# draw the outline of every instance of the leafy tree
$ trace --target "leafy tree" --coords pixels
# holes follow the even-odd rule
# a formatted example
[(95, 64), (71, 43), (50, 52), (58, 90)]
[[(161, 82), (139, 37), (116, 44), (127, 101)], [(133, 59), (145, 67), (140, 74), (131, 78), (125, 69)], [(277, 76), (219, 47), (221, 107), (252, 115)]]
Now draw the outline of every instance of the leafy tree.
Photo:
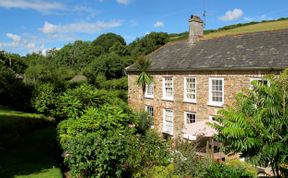
[(215, 124), (215, 128), (219, 131), (218, 140), (224, 143), (225, 152), (240, 152), (242, 157), (244, 157), (254, 164), (262, 166), (271, 166), (275, 174), (279, 175), (279, 169), (280, 163), (288, 163), (288, 147), (287, 149), (288, 141), (288, 106), (288, 70), (286, 70), (279, 76), (271, 76), (267, 78), (269, 85), (265, 85), (255, 81), (253, 84), (253, 89), (242, 92), (237, 95), (236, 100), (237, 101), (235, 105), (219, 111), (219, 115), (216, 120), (221, 124)]
[(31, 88), (23, 83), (22, 80), (22, 75), (18, 75), (23, 73), (24, 71), (27, 66), (23, 59), (23, 58), (16, 54), (12, 54), (4, 52), (5, 51), (0, 51), (0, 104), (15, 107), (18, 109), (30, 109)]
[(92, 45), (97, 46), (98, 46), (98, 45), (102, 47), (104, 51), (105, 52), (107, 53), (112, 46), (116, 43), (119, 43), (125, 46), (126, 44), (124, 38), (119, 35), (117, 35), (113, 33), (106, 33), (101, 35), (96, 39), (92, 42)]
[(167, 33), (159, 32), (152, 32), (142, 38), (138, 39), (137, 39), (129, 45), (129, 50), (133, 57), (134, 56), (147, 55), (168, 42), (169, 38), (168, 34)]
[(119, 42), (117, 42), (113, 44), (114, 45), (110, 47), (109, 50), (110, 53), (114, 52), (115, 53), (121, 56), (125, 56), (128, 55), (128, 48), (127, 50), (126, 46)]

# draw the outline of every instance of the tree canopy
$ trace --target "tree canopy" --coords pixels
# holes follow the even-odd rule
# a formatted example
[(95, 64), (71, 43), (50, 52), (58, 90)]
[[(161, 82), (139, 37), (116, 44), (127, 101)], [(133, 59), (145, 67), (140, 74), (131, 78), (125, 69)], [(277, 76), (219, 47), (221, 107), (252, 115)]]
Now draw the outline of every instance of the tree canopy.
[(254, 81), (252, 89), (239, 93), (236, 98), (236, 104), (233, 106), (219, 111), (219, 116), (215, 119), (220, 123), (215, 125), (216, 129), (219, 131), (218, 140), (224, 143), (224, 148), (226, 152), (234, 152), (241, 153), (241, 156), (254, 164), (262, 166), (271, 166), (275, 174), (279, 175), (279, 168), (281, 163), (288, 164), (288, 114), (288, 68), (280, 75), (274, 75), (267, 77), (268, 84), (266, 85), (261, 82)]

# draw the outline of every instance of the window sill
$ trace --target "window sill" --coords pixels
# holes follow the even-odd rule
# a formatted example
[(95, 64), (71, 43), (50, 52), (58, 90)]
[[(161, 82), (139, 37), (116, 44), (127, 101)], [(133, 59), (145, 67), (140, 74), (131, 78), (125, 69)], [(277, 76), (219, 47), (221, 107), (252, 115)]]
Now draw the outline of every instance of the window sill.
[(144, 98), (149, 99), (153, 99), (155, 97), (153, 96), (145, 95)]
[(218, 103), (212, 102), (208, 102), (207, 104), (208, 106), (219, 107), (223, 108), (224, 107), (224, 103)]
[(171, 132), (162, 130), (162, 133), (167, 134), (173, 136), (173, 132), (172, 134)]
[(175, 100), (172, 98), (162, 98), (163, 101), (168, 101), (173, 102)]
[(196, 100), (190, 100), (184, 99), (183, 102), (185, 103), (189, 103), (196, 104), (197, 103)]

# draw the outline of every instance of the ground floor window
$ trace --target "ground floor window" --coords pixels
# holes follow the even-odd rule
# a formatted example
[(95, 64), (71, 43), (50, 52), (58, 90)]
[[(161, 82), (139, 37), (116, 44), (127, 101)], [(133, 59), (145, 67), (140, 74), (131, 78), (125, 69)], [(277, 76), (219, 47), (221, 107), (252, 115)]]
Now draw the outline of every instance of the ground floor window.
[(195, 122), (196, 122), (196, 113), (190, 112), (185, 112), (184, 114), (185, 120), (185, 124), (191, 124)]
[(171, 109), (164, 109), (163, 112), (163, 132), (168, 134), (173, 135), (173, 110)]
[(145, 109), (148, 114), (149, 118), (150, 116), (151, 122), (151, 127), (154, 127), (154, 110), (153, 106), (145, 106)]

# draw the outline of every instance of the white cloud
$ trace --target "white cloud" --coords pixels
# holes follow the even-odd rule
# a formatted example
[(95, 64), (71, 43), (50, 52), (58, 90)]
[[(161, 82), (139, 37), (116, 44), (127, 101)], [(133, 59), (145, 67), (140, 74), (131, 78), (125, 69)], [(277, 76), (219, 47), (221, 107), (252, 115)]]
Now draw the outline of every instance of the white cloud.
[(4, 42), (0, 42), (0, 48), (9, 51), (9, 49), (13, 51), (21, 50), (25, 49), (23, 50), (30, 52), (35, 52), (41, 50), (45, 47), (44, 43), (40, 40), (33, 36), (22, 36), (11, 33), (6, 33), (6, 37), (11, 40), (10, 41)]
[(21, 36), (14, 34), (10, 33), (6, 33), (6, 36), (15, 42), (19, 42), (21, 40)]
[(93, 23), (83, 22), (67, 24), (63, 25), (55, 25), (51, 23), (47, 22), (45, 22), (43, 27), (39, 29), (42, 31), (42, 32), (48, 35), (58, 34), (69, 33), (86, 33), (90, 34), (98, 32), (104, 30), (121, 26), (122, 25), (122, 21), (118, 20), (113, 20), (109, 22), (106, 22), (100, 21)]
[(156, 21), (158, 22), (155, 22), (154, 27), (158, 28), (163, 27), (164, 27), (164, 22), (160, 21)]
[(117, 3), (126, 5), (130, 4), (133, 0), (116, 0), (117, 2)]
[(52, 24), (48, 22), (45, 22), (43, 28), (41, 30), (43, 33), (48, 34), (55, 33), (57, 30), (57, 26)]
[(41, 0), (0, 0), (0, 7), (7, 8), (11, 8), (26, 9), (30, 9), (42, 12), (48, 12), (54, 10), (61, 10), (65, 9), (65, 5), (61, 3), (57, 2), (53, 2)]
[(232, 21), (238, 19), (243, 16), (244, 13), (243, 12), (241, 9), (235, 8), (235, 9), (231, 11), (232, 10), (227, 11), (224, 16), (219, 17), (220, 20), (227, 21)]
[(28, 43), (24, 46), (28, 49), (32, 50), (36, 48), (36, 44), (34, 42), (30, 42)]

